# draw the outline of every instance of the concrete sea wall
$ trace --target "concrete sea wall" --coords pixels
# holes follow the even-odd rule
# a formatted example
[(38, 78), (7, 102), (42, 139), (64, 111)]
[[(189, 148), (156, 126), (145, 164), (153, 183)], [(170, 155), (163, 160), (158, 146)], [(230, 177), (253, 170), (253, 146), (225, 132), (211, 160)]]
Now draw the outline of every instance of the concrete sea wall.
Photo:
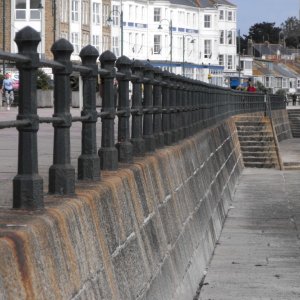
[(129, 166), (124, 166), (116, 172), (103, 172), (101, 182), (95, 183), (82, 182), (77, 185), (76, 196), (68, 198), (46, 196), (46, 207), (44, 211), (29, 212), (19, 211), (0, 211), (0, 299), (118, 299), (122, 300), (131, 299), (191, 299), (195, 294), (206, 267), (209, 261), (223, 224), (235, 186), (243, 167), (237, 134), (233, 119), (229, 119), (224, 122), (202, 132), (176, 145), (159, 150)]
[(276, 111), (272, 111), (272, 120), (275, 130), (277, 137), (277, 138), (279, 142), (283, 140), (292, 138), (292, 134), (288, 116), (287, 110), (280, 110)]

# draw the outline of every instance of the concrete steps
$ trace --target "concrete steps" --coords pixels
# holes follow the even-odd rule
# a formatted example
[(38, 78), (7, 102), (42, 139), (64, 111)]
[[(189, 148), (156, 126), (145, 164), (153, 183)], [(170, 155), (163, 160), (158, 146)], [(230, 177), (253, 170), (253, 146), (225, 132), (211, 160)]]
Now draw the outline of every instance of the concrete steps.
[(235, 124), (237, 129), (242, 154), (245, 167), (260, 168), (279, 168), (278, 155), (277, 157), (276, 147), (273, 135), (271, 124), (269, 118), (263, 117), (253, 117), (249, 116), (245, 117), (241, 116), (241, 117), (236, 118)]
[(292, 133), (292, 134), (294, 138), (299, 138), (300, 136), (300, 109), (289, 109), (288, 112), (288, 116)]
[(300, 170), (300, 162), (285, 162), (284, 165), (284, 169), (287, 170)]

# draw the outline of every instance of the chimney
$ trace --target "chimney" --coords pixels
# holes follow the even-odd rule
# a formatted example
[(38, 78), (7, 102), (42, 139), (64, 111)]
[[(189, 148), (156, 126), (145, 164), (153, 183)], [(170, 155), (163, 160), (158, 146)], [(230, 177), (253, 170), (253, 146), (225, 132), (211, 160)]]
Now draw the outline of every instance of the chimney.
[(247, 54), (251, 56), (252, 56), (254, 55), (253, 50), (253, 43), (252, 39), (248, 39), (247, 46)]

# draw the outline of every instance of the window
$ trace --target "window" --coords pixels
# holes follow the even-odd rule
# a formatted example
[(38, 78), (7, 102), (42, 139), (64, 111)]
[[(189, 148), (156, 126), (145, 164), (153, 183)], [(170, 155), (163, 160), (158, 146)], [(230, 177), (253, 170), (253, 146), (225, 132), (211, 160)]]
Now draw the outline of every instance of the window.
[(141, 39), (141, 43), (139, 51), (140, 52), (143, 54), (144, 53), (144, 49), (143, 45), (145, 44), (145, 34), (142, 34)]
[(79, 7), (78, 9), (79, 5), (78, 0), (72, 0), (72, 21), (77, 22), (79, 18)]
[(134, 18), (133, 13), (133, 6), (131, 5), (129, 5), (129, 15), (128, 16), (130, 20)]
[(204, 28), (211, 28), (211, 15), (204, 15)]
[(219, 20), (224, 20), (224, 10), (220, 10), (219, 15)]
[(288, 79), (287, 78), (283, 78), (282, 81), (282, 88), (288, 88)]
[[(103, 49), (102, 49), (103, 51), (111, 49), (110, 48), (110, 44), (109, 46), (110, 38), (108, 35), (103, 35), (102, 38), (102, 43)], [(106, 6), (108, 6), (107, 4)]]
[(224, 30), (221, 30), (220, 33), (220, 44), (224, 44)]
[(115, 5), (113, 7), (113, 11), (110, 13), (112, 14), (113, 26), (120, 26), (120, 16), (118, 12), (120, 12), (120, 10), (119, 6)]
[(119, 40), (119, 37), (113, 37), (112, 40), (112, 51), (117, 57), (120, 56)]
[(26, 18), (26, 0), (16, 0), (15, 9), (16, 7), (16, 19), (19, 20), (25, 20)]
[(232, 21), (233, 19), (233, 12), (232, 11), (228, 11), (228, 21)]
[(224, 66), (224, 55), (219, 55), (219, 65)]
[(154, 8), (154, 22), (160, 22), (161, 18), (161, 8)]
[(276, 82), (276, 86), (274, 87), (278, 88), (281, 88), (282, 86), (282, 78), (281, 77), (277, 77), (275, 78)]
[(100, 53), (100, 36), (98, 35), (93, 35), (92, 38), (92, 44)]
[(100, 22), (100, 4), (98, 3), (93, 3), (93, 24), (98, 24), (99, 26)]
[(82, 24), (86, 25), (89, 24), (89, 9), (88, 2), (84, 1), (82, 3)]
[(145, 8), (143, 5), (141, 8), (141, 20), (144, 20), (145, 14)]
[(68, 40), (69, 39), (68, 34), (67, 32), (61, 32), (60, 34), (60, 38), (63, 38)]
[(16, 0), (16, 9), (26, 9), (26, 0)]
[(134, 52), (134, 53), (138, 51), (139, 49), (138, 48), (139, 38), (139, 34), (137, 33), (135, 33), (135, 37), (134, 44), (132, 48), (132, 52)]
[(74, 31), (71, 35), (72, 45), (73, 43), (74, 49), (74, 54), (78, 54), (79, 52), (79, 35), (78, 33), (74, 33)]
[[(105, 4), (103, 4), (103, 9), (102, 24), (103, 26), (107, 26), (107, 24), (108, 26), (107, 21), (109, 17), (109, 5)], [(106, 37), (103, 37), (103, 40), (106, 40)]]
[(30, 0), (30, 19), (33, 20), (40, 20), (41, 18), (41, 12), (39, 7), (40, 5), (40, 0)]
[(252, 62), (250, 61), (244, 61), (244, 69), (248, 70), (252, 70)]
[(297, 79), (297, 87), (299, 90), (300, 86), (300, 79)]
[(265, 80), (265, 85), (268, 89), (270, 86), (270, 80), (271, 82), (270, 77), (266, 77)]
[(82, 44), (81, 46), (83, 47), (89, 44), (90, 44), (89, 34), (85, 32), (83, 33), (82, 34)]
[(233, 44), (232, 31), (228, 31), (227, 36), (227, 40), (228, 44)]
[(204, 40), (204, 58), (211, 58), (212, 52), (212, 41), (210, 40)]
[(132, 32), (129, 32), (129, 40), (128, 38), (129, 42), (129, 47), (132, 47), (133, 41), (131, 40), (133, 40), (132, 36)]
[(228, 69), (233, 69), (233, 59), (232, 55), (228, 55), (227, 68)]
[(187, 26), (190, 26), (191, 22), (191, 20), (190, 13), (187, 13), (186, 16), (186, 22)]
[(159, 35), (154, 35), (154, 52), (152, 53), (156, 54), (160, 54), (161, 48), (161, 36)]
[(61, 1), (61, 21), (65, 23), (68, 21), (68, 2), (66, 1)]

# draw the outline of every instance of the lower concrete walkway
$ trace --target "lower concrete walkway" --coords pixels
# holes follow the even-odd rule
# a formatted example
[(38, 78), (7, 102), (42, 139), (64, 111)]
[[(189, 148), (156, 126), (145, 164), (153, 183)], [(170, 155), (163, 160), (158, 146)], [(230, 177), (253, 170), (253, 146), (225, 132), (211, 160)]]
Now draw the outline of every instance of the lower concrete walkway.
[[(201, 289), (199, 299), (204, 300), (278, 299), (282, 300), (293, 299), (300, 299), (300, 170), (284, 171), (265, 169), (245, 169), (241, 177), (223, 230)], [(300, 163), (300, 139), (292, 139), (280, 143), (280, 150), (284, 162)]]

